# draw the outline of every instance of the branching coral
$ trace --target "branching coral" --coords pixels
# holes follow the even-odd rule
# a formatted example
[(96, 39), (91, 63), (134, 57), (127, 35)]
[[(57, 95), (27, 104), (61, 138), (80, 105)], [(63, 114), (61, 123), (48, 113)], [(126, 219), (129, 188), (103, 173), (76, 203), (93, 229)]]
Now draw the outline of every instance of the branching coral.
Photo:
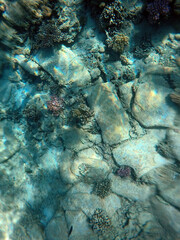
[(93, 190), (93, 194), (94, 193), (100, 197), (100, 198), (104, 198), (110, 194), (111, 190), (111, 183), (109, 179), (105, 179), (95, 182)]
[[(67, 41), (65, 42), (72, 43), (77, 34), (81, 29), (79, 20), (76, 15), (76, 11), (70, 7), (62, 8), (61, 3), (56, 0), (51, 1), (49, 0), (18, 0), (14, 2), (7, 0), (5, 4), (0, 5), (0, 9), (2, 16), (2, 21), (0, 24), (0, 36), (1, 34), (1, 28), (3, 32), (3, 27), (6, 23), (8, 30), (10, 27), (10, 38), (8, 35), (9, 33), (5, 33), (2, 38), (6, 45), (11, 45), (12, 41), (12, 33), (13, 31), (19, 34), (23, 38), (22, 42), (29, 38), (32, 43), (32, 47), (35, 49), (52, 46), (56, 43)], [(5, 11), (2, 9), (6, 9)]]
[(41, 109), (38, 109), (36, 105), (31, 104), (27, 104), (23, 112), (24, 115), (29, 125), (37, 125), (37, 124), (40, 120), (42, 116), (42, 114), (40, 110)]
[(128, 47), (129, 41), (129, 40), (128, 36), (125, 35), (121, 33), (116, 33), (111, 39), (108, 35), (107, 41), (108, 47), (112, 48), (115, 52), (123, 53), (124, 50), (127, 45)]
[(96, 209), (90, 220), (90, 225), (91, 225), (93, 230), (100, 235), (103, 235), (105, 231), (106, 232), (110, 227), (111, 229), (111, 221), (110, 219), (105, 213), (102, 209)]
[(69, 8), (65, 8), (67, 9), (62, 9), (59, 14), (59, 17), (55, 17), (50, 19), (44, 20), (41, 25), (37, 26), (34, 30), (33, 27), (31, 33), (30, 32), (33, 48), (37, 49), (40, 48), (44, 48), (53, 46), (55, 43), (66, 42), (70, 43), (74, 41), (74, 39), (81, 28), (80, 23), (74, 12)]
[(128, 13), (127, 11), (122, 4), (121, 1), (116, 1), (111, 4), (105, 7), (100, 17), (100, 21), (101, 25), (104, 29), (115, 28), (121, 28), (125, 22), (126, 19), (128, 19)]
[(37, 34), (35, 34), (33, 46), (35, 48), (43, 48), (50, 47), (54, 45), (54, 43), (57, 43), (61, 41), (62, 40), (61, 33), (60, 29), (59, 29), (57, 24), (55, 20), (53, 19), (51, 20), (46, 21), (48, 22), (43, 22), (41, 26), (40, 25), (39, 30)]
[(150, 23), (157, 23), (160, 19), (162, 17), (168, 16), (170, 12), (169, 0), (155, 0), (147, 4), (147, 12), (149, 13), (149, 17), (148, 18)]

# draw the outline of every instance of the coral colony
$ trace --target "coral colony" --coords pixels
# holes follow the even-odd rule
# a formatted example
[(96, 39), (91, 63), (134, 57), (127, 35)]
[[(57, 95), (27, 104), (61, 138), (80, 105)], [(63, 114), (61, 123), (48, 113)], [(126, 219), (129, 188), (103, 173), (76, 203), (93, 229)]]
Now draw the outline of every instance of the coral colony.
[(51, 113), (55, 116), (59, 116), (60, 112), (61, 111), (62, 111), (64, 107), (63, 106), (63, 99), (60, 99), (56, 96), (51, 96), (51, 100), (49, 101), (47, 101), (47, 107), (50, 112), (53, 112)]
[(121, 166), (120, 166), (118, 170), (117, 169), (116, 174), (122, 178), (124, 178), (130, 176), (131, 176), (131, 168), (129, 166), (123, 165)]
[(149, 22), (153, 24), (158, 22), (159, 21), (161, 17), (165, 17), (168, 16), (169, 12), (170, 12), (169, 1), (170, 0), (154, 0), (154, 1), (148, 4), (147, 7), (147, 11), (149, 14), (149, 18), (148, 16)]

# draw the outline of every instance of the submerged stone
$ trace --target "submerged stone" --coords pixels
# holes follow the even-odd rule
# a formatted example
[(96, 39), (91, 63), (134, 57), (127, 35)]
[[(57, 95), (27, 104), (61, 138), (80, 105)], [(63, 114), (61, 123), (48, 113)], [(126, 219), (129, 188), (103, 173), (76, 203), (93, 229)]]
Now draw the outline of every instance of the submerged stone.
[(96, 85), (90, 89), (90, 93), (88, 97), (88, 102), (93, 111), (94, 111), (95, 117), (99, 125), (102, 132), (103, 141), (111, 145), (129, 139), (129, 135), (130, 127), (128, 116), (127, 114), (123, 108), (115, 92), (111, 83), (101, 83), (103, 84), (98, 84)]
[(136, 171), (137, 177), (141, 177), (142, 176), (148, 172), (153, 169), (169, 163), (170, 162), (156, 152), (156, 144), (158, 143), (158, 139), (156, 135), (160, 134), (161, 133), (155, 131), (154, 133), (148, 134), (146, 135), (141, 138), (125, 142), (120, 145), (113, 150), (113, 154), (116, 160), (119, 165), (127, 165), (131, 167)]
[(151, 200), (153, 211), (159, 222), (163, 227), (166, 232), (167, 235), (171, 237), (169, 238), (166, 239), (172, 239), (176, 240), (180, 239), (180, 212), (175, 208), (166, 202), (165, 202), (160, 198), (155, 197)]
[(172, 103), (171, 102), (169, 98), (169, 94), (173, 92), (172, 91), (168, 86), (163, 77), (159, 75), (155, 75), (149, 76), (150, 75), (145, 75), (143, 81), (144, 83), (140, 84), (135, 95), (134, 103), (133, 105), (132, 112), (134, 116), (143, 126), (147, 127), (158, 126), (169, 127), (173, 127), (174, 121), (177, 111), (177, 107)]
[(63, 210), (58, 210), (53, 219), (50, 221), (45, 229), (45, 233), (46, 237), (47, 240), (68, 240), (68, 229), (66, 221)]
[(151, 196), (155, 193), (154, 189), (146, 185), (141, 185), (131, 181), (132, 180), (127, 179), (122, 181), (118, 176), (111, 175), (112, 185), (112, 191), (116, 194), (135, 201), (145, 201)]
[(62, 84), (71, 84), (77, 87), (78, 86), (84, 86), (88, 83), (89, 83), (91, 79), (90, 74), (78, 55), (68, 48), (63, 45), (62, 46), (59, 51), (55, 50), (53, 52), (47, 51), (46, 53), (43, 51), (38, 53), (35, 57), (35, 59), (37, 59), (39, 64), (49, 73), (57, 80)]

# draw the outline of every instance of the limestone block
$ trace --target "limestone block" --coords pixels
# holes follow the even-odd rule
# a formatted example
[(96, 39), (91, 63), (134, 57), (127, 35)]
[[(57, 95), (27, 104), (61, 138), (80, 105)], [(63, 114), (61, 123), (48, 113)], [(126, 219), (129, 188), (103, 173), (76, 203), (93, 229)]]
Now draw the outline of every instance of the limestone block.
[(129, 138), (129, 132), (130, 128), (128, 116), (124, 109), (123, 108), (116, 94), (113, 89), (113, 87), (111, 83), (101, 83), (103, 84), (98, 84), (90, 89), (89, 91), (88, 102), (90, 106), (93, 110), (95, 114), (95, 117), (101, 129), (102, 133), (103, 141), (106, 143), (111, 144), (115, 144), (125, 140)]

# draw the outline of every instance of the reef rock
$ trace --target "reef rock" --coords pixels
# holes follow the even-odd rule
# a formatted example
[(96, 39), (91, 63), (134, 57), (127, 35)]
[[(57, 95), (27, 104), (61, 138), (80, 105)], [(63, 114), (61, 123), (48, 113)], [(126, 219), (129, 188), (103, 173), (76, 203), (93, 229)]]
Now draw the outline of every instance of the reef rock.
[(81, 211), (77, 210), (75, 211), (66, 211), (66, 215), (67, 223), (69, 230), (69, 240), (82, 240), (86, 239), (93, 240), (97, 240), (98, 238), (92, 230), (89, 225), (87, 219), (86, 215)]
[(109, 216), (111, 217), (116, 213), (117, 209), (121, 208), (121, 202), (120, 198), (116, 195), (112, 193), (103, 199), (94, 194), (92, 194), (92, 185), (88, 185), (84, 183), (79, 183), (69, 190), (65, 198), (62, 203), (63, 204), (63, 208), (67, 211), (75, 211), (80, 210), (84, 213), (89, 217), (94, 213), (95, 209), (100, 208), (104, 209)]
[(172, 130), (174, 129), (170, 130), (169, 130), (167, 135), (168, 141), (169, 144), (173, 153), (175, 158), (179, 161), (180, 161), (180, 130), (176, 129), (178, 130)]
[(61, 156), (59, 164), (60, 166), (60, 173), (62, 178), (64, 182), (69, 183), (73, 183), (79, 181), (79, 177), (87, 177), (91, 179), (100, 175), (102, 176), (110, 171), (109, 167), (105, 161), (103, 161), (101, 156), (97, 154), (94, 150), (90, 149), (85, 149), (87, 150), (80, 151), (76, 158), (74, 160), (73, 157), (72, 152), (67, 150), (68, 151), (63, 152), (62, 156)]
[(139, 184), (139, 185), (132, 181), (128, 179), (122, 181), (122, 179), (118, 176), (113, 175), (111, 176), (112, 184), (112, 191), (118, 195), (135, 201), (145, 201), (151, 196), (154, 194), (154, 190), (148, 186)]
[(119, 143), (120, 142), (128, 139), (129, 137), (130, 126), (128, 116), (124, 109), (123, 108), (115, 92), (111, 83), (101, 83), (103, 84), (98, 84), (93, 87), (89, 90), (88, 102), (95, 114), (95, 117), (101, 129), (102, 133), (102, 137), (104, 142), (110, 144), (110, 145)]
[(116, 160), (119, 165), (128, 165), (134, 169), (138, 177), (142, 176), (148, 172), (153, 169), (169, 163), (170, 162), (156, 152), (156, 146), (158, 142), (158, 137), (156, 136), (161, 135), (160, 131), (152, 131), (151, 133), (146, 135), (141, 138), (125, 142), (120, 145), (113, 150), (113, 154)]
[(7, 126), (3, 127), (4, 123), (2, 122), (1, 121), (0, 128), (0, 163), (1, 163), (8, 160), (9, 159), (17, 152), (18, 152), (20, 148), (20, 144), (19, 142), (13, 134), (12, 129), (8, 128)]
[(59, 210), (55, 215), (53, 219), (49, 222), (45, 230), (46, 239), (49, 240), (68, 240), (68, 229), (66, 221), (63, 210)]
[(166, 184), (166, 187), (163, 188), (161, 192), (161, 188), (160, 190), (160, 194), (163, 198), (165, 200), (169, 203), (178, 208), (180, 208), (180, 178), (178, 178), (174, 180), (174, 182), (171, 181), (170, 184)]
[(48, 51), (45, 53), (44, 51), (40, 51), (35, 57), (35, 59), (38, 59), (38, 63), (57, 80), (62, 84), (71, 84), (77, 86), (84, 86), (88, 83), (89, 83), (91, 79), (90, 74), (78, 55), (76, 54), (71, 50), (63, 45), (62, 46), (59, 50)]
[(175, 117), (177, 112), (177, 107), (170, 100), (168, 95), (173, 92), (172, 91), (168, 86), (163, 77), (159, 75), (145, 75), (143, 81), (144, 83), (140, 84), (136, 92), (133, 105), (132, 112), (134, 116), (143, 126), (148, 127), (160, 126), (167, 127), (172, 127), (174, 122)]
[[(167, 239), (171, 239), (178, 240), (180, 239), (180, 212), (169, 204), (161, 199), (156, 197), (154, 197), (151, 201), (153, 209), (153, 211), (159, 222), (163, 227), (166, 232), (167, 235)], [(170, 238), (168, 238), (169, 235)]]

